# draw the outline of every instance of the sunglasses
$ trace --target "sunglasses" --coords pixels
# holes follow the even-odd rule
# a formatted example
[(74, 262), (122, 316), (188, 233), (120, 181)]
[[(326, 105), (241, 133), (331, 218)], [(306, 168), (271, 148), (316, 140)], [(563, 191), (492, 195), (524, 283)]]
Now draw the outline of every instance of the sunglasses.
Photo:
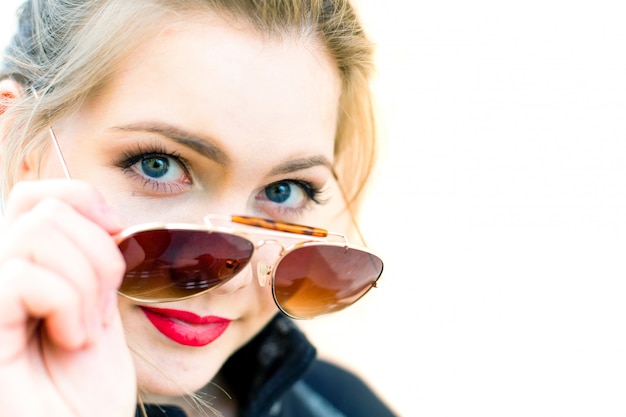
[[(383, 261), (368, 249), (351, 245), (343, 234), (329, 232), (324, 229), (246, 216), (210, 216), (205, 216), (205, 224), (169, 224), (157, 223), (141, 224), (126, 229), (114, 238), (127, 264), (119, 294), (137, 302), (154, 303), (181, 300), (203, 294), (228, 282), (249, 264), (255, 252), (262, 246), (270, 243), (280, 245), (280, 252), (276, 260), (270, 264), (258, 260), (256, 271), (260, 286), (271, 284), (274, 302), (285, 315), (297, 319), (308, 319), (342, 310), (356, 302), (375, 286), (383, 271)], [(67, 178), (71, 177), (54, 131), (50, 126), (49, 131)], [(278, 237), (255, 241), (251, 234)], [(249, 234), (236, 228), (248, 228), (254, 232)], [(233, 227), (220, 226), (218, 222), (225, 222)], [(291, 240), (297, 241), (285, 246), (282, 242)]]

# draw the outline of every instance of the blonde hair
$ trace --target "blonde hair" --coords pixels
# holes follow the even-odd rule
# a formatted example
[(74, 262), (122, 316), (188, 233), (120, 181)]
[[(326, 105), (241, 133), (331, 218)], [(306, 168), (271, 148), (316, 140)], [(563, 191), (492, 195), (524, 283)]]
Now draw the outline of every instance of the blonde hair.
[[(85, 99), (104, 86), (114, 74), (117, 64), (162, 22), (163, 16), (175, 14), (183, 16), (204, 10), (210, 10), (236, 22), (245, 24), (259, 32), (271, 36), (303, 35), (317, 38), (335, 61), (340, 75), (342, 88), (335, 144), (335, 173), (349, 203), (355, 203), (362, 192), (375, 162), (376, 130), (370, 84), (373, 73), (373, 45), (366, 35), (349, 0), (90, 0), (28, 0), (22, 5), (19, 15), (19, 29), (6, 51), (0, 79), (11, 78), (19, 82), (27, 93), (12, 102), (3, 116), (11, 119), (9, 134), (3, 142), (2, 179), (2, 193), (4, 198), (16, 181), (19, 166), (27, 155), (44, 150), (47, 145), (41, 134), (49, 124), (76, 110)], [(39, 100), (28, 92), (31, 88), (39, 91)]]
[(17, 180), (21, 162), (30, 155), (42, 155), (49, 143), (43, 133), (49, 125), (75, 111), (83, 101), (103, 88), (114, 75), (119, 63), (159, 27), (165, 17), (176, 15), (184, 17), (207, 9), (268, 36), (309, 36), (319, 40), (336, 63), (341, 79), (341, 95), (335, 145), (336, 174), (349, 204), (357, 201), (370, 174), (375, 158), (376, 130), (370, 84), (373, 73), (373, 44), (366, 36), (351, 5), (344, 0), (27, 0), (19, 10), (19, 29), (6, 51), (0, 77), (13, 79), (23, 86), (25, 93), (11, 103), (0, 117), (9, 120), (7, 135), (2, 142), (1, 178), (2, 198), (6, 196)]

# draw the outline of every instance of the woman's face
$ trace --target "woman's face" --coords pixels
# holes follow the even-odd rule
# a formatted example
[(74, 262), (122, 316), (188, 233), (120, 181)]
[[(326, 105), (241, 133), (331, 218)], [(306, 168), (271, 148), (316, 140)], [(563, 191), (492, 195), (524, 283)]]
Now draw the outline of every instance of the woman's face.
[[(127, 226), (149, 221), (202, 223), (204, 214), (244, 214), (330, 228), (342, 202), (331, 172), (340, 87), (336, 66), (316, 42), (307, 38), (265, 39), (251, 31), (234, 28), (214, 16), (203, 19), (166, 24), (160, 32), (123, 62), (117, 75), (99, 94), (53, 127), (73, 178), (92, 182), (121, 214)], [(241, 273), (221, 287), (195, 298), (148, 306), (162, 310), (146, 310), (143, 305), (121, 297), (119, 301), (129, 344), (135, 353), (140, 386), (151, 393), (173, 395), (200, 388), (212, 378), (227, 358), (260, 330), (276, 312), (269, 285), (262, 288), (256, 279), (254, 261)], [(44, 176), (58, 176), (60, 164), (50, 152), (44, 166)], [(193, 327), (185, 322), (190, 314), (220, 323)]]

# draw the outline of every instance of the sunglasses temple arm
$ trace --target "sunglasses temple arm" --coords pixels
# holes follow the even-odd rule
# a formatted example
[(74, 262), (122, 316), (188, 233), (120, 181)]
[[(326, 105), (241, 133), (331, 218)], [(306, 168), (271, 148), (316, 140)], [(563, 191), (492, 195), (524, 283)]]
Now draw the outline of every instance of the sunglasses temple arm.
[[(56, 136), (51, 126), (49, 126), (48, 129), (49, 133), (50, 133), (55, 150), (63, 168), (64, 174), (67, 179), (71, 179), (71, 176)], [(41, 96), (39, 94), (34, 85), (31, 89), (32, 94), (35, 99), (39, 100)]]
[(61, 163), (65, 176), (67, 179), (71, 179), (71, 176), (65, 160), (59, 145), (58, 141), (54, 132), (52, 128), (50, 126), (49, 128), (49, 132), (51, 136), (54, 147), (57, 154)]

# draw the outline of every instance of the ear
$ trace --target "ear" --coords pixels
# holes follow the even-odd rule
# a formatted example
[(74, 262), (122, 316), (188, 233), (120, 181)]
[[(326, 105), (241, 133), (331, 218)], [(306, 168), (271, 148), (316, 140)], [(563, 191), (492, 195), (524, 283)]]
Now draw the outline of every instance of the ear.
[[(22, 88), (20, 84), (15, 81), (11, 79), (4, 79), (0, 81), (0, 116), (4, 114), (11, 105), (14, 100), (22, 95)], [(1, 121), (4, 122), (4, 120)]]
[[(6, 113), (17, 100), (23, 96), (23, 86), (14, 80), (6, 78), (0, 81), (0, 141), (2, 145), (0, 148), (0, 164), (3, 159), (12, 157), (9, 155), (5, 155), (5, 143), (9, 133), (9, 129), (13, 121), (11, 116)], [(33, 166), (27, 157), (20, 165), (20, 170), (19, 175), (20, 179), (33, 179), (37, 176)]]

